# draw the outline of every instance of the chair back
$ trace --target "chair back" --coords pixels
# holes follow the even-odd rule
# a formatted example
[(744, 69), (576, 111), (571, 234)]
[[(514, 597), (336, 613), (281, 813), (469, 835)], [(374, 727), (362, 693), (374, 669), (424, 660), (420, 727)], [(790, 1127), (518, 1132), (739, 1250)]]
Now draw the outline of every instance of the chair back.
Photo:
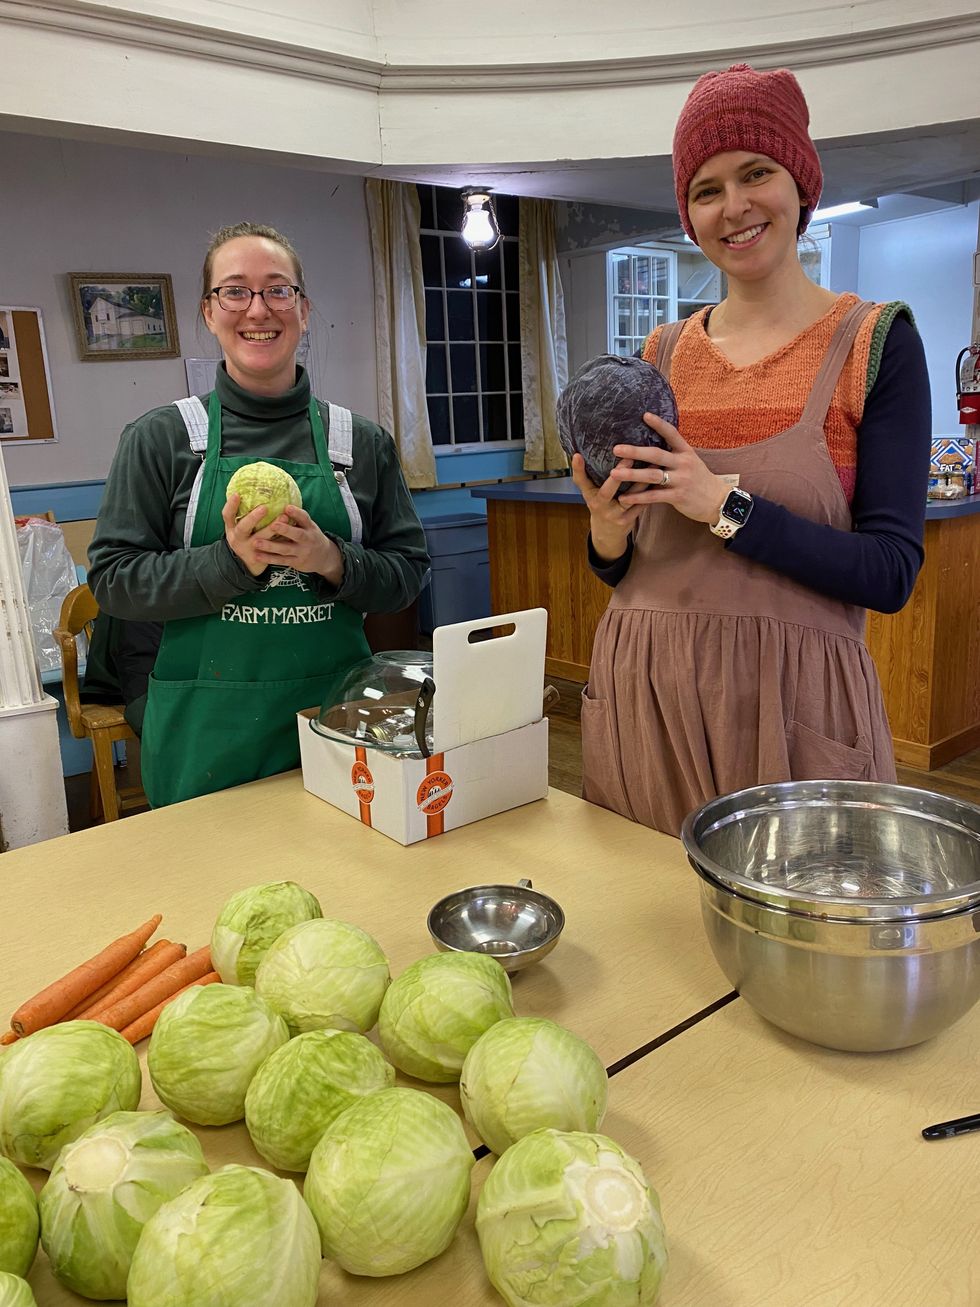
[(71, 590), (64, 599), (58, 623), (53, 632), (60, 648), (62, 660), (62, 682), (67, 716), (72, 734), (75, 738), (85, 738), (86, 734), (81, 717), (81, 706), (79, 694), (78, 659), (76, 637), (84, 631), (91, 641), (92, 627), (99, 610), (97, 603), (88, 585), (83, 583)]

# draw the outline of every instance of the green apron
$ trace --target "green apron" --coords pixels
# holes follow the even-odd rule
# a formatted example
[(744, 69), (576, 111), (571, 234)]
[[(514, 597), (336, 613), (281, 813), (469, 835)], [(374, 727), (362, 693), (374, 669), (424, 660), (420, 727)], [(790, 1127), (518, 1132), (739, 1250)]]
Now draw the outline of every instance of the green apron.
[[(214, 614), (168, 622), (150, 680), (142, 736), (142, 771), (144, 788), (151, 805), (156, 808), (288, 770), (300, 765), (296, 712), (319, 705), (334, 677), (371, 654), (363, 630), (363, 615), (341, 602), (320, 601), (308, 579), (292, 569), (272, 568), (265, 588), (239, 596)], [(301, 490), (304, 508), (323, 531), (350, 540), (351, 524), (330, 460), (319, 406), (313, 397), (309, 409), (317, 463), (266, 460), (290, 473)], [(216, 393), (209, 399), (207, 445), (190, 547), (211, 544), (225, 535), (221, 513), (230, 476), (253, 457), (221, 457), (221, 409)]]

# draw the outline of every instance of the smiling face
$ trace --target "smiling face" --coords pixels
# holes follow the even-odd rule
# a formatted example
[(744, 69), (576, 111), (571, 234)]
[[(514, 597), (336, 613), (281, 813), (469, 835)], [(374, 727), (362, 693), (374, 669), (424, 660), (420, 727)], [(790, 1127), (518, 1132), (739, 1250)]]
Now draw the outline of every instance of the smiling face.
[[(271, 309), (260, 294), (255, 294), (248, 309), (236, 312), (223, 309), (213, 294), (201, 303), (205, 322), (222, 347), (229, 376), (245, 389), (264, 396), (280, 394), (290, 389), (296, 381), (296, 350), (307, 323), (310, 304), (300, 296), (293, 307), (284, 312)], [(291, 254), (273, 240), (256, 236), (241, 236), (224, 242), (213, 254), (209, 288), (236, 285), (259, 291), (274, 285), (299, 284), (300, 278)]]
[(711, 156), (694, 175), (688, 191), (688, 215), (702, 252), (732, 279), (754, 281), (764, 278), (797, 257), (797, 233), (800, 220), (801, 198), (796, 182), (787, 170), (768, 157), (743, 151), (732, 151)]

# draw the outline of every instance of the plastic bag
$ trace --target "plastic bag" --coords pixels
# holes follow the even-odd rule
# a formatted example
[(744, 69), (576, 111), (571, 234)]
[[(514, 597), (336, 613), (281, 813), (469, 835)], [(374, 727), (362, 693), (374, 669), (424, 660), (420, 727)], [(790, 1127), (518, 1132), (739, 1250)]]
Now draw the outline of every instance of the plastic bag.
[[(16, 526), (27, 601), (29, 607), (34, 648), (41, 673), (62, 670), (60, 649), (52, 633), (59, 620), (63, 601), (67, 594), (78, 585), (75, 565), (66, 545), (63, 532), (57, 524), (38, 518), (29, 518)], [(83, 635), (79, 639), (79, 661), (83, 663), (86, 651)]]

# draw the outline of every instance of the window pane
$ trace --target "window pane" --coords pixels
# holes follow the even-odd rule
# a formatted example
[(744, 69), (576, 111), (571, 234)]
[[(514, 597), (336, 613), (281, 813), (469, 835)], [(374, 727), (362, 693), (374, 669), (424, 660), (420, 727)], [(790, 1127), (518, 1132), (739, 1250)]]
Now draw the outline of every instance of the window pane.
[(451, 443), (449, 420), (449, 400), (445, 397), (428, 397), (427, 402), (433, 445), (447, 445)]
[(516, 440), (524, 440), (523, 401), (522, 394), (511, 394), (510, 401), (511, 421), (510, 438)]
[(632, 334), (632, 299), (616, 297), (614, 307), (616, 326), (616, 334), (622, 336)]
[(505, 360), (505, 345), (480, 345), (481, 386), (484, 391), (501, 391), (506, 389)]
[(424, 285), (428, 287), (440, 287), (442, 283), (442, 273), (439, 247), (441, 243), (439, 236), (420, 236), (421, 255)]
[(620, 294), (630, 294), (633, 288), (631, 273), (631, 263), (628, 256), (614, 255), (614, 284), (616, 292)]
[(500, 243), (493, 250), (474, 252), (475, 278), (477, 289), (500, 289), (502, 285), (502, 247)]
[(480, 339), (484, 341), (503, 341), (503, 296), (498, 292), (486, 292), (478, 291), (476, 296), (477, 306), (477, 315)]
[(519, 207), (517, 197), (494, 194), (493, 202), (501, 235), (517, 237), (519, 233)]
[(448, 390), (445, 346), (441, 344), (428, 346), (426, 353), (426, 389), (428, 394), (439, 393), (444, 393)]
[(459, 233), (461, 228), (464, 208), (459, 191), (453, 188), (435, 187), (436, 201), (436, 225), (441, 230)]
[(667, 260), (658, 258), (654, 260), (654, 283), (651, 289), (651, 293), (664, 297), (669, 296), (669, 266)]
[(431, 185), (419, 184), (417, 190), (419, 196), (421, 212), (420, 224), (423, 229), (435, 227), (435, 213), (433, 195), (433, 189)]
[(508, 339), (516, 341), (520, 339), (520, 324), (519, 295), (515, 292), (506, 292), (505, 297), (506, 330)]
[(635, 304), (635, 331), (637, 335), (644, 337), (652, 330), (651, 305), (650, 300), (637, 300)]
[(474, 394), (453, 398), (454, 426), (454, 436), (456, 444), (479, 442), (480, 438), (479, 423), (478, 399)]
[(447, 288), (469, 288), (471, 284), (471, 252), (460, 237), (448, 237), (443, 240), (446, 283)]
[(507, 422), (508, 408), (508, 400), (506, 394), (486, 395), (482, 400), (484, 431), (484, 441), (509, 439)]
[(614, 345), (614, 353), (623, 357), (627, 357), (633, 354), (636, 347), (633, 344), (632, 338), (622, 339), (624, 338), (616, 338)]
[(449, 336), (451, 340), (474, 340), (474, 324), (473, 297), (471, 292), (459, 290), (448, 290), (447, 295), (449, 330)]
[(452, 389), (455, 395), (464, 392), (475, 392), (477, 388), (476, 379), (476, 347), (471, 345), (458, 345), (454, 344), (450, 346), (451, 363)]
[(514, 241), (502, 241), (505, 280), (507, 288), (511, 290), (519, 289), (519, 276), (518, 243)]
[(520, 351), (520, 345), (515, 343), (508, 345), (509, 383), (509, 389), (513, 391), (520, 391), (522, 387), (522, 373)]
[(427, 340), (445, 340), (445, 329), (443, 311), (443, 295), (441, 291), (433, 290), (426, 290), (425, 295), (426, 334)]

